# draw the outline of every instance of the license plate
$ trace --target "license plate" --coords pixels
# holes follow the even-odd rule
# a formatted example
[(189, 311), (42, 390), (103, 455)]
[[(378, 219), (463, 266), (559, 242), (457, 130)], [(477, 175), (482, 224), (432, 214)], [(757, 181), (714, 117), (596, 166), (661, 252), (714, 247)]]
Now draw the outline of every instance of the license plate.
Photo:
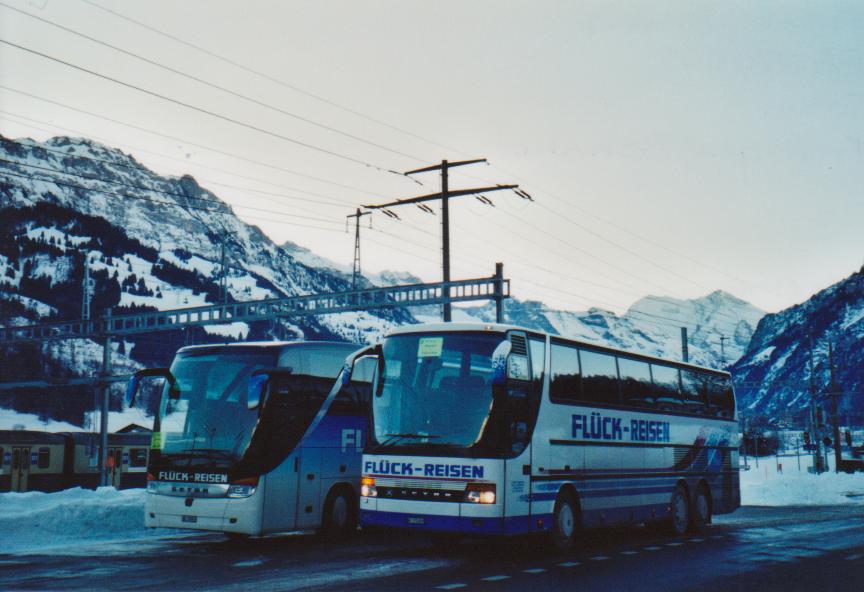
[(191, 515), (182, 515), (182, 522), (187, 523), (197, 523), (197, 516)]
[(425, 518), (421, 517), (410, 517), (408, 518), (408, 522), (409, 524), (413, 524), (420, 525), (425, 524)]

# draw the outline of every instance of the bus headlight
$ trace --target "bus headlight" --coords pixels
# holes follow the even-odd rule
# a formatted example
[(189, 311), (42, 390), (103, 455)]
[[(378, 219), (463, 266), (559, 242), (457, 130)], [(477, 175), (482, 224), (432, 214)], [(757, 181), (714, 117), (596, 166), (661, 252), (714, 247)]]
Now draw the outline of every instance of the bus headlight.
[(377, 489), (375, 485), (375, 479), (371, 477), (365, 477), (365, 476), (361, 478), (361, 497), (377, 497)]
[(249, 497), (255, 493), (258, 483), (258, 476), (237, 480), (230, 484), (226, 496), (229, 498), (244, 498)]
[(466, 489), (464, 498), (464, 502), (484, 504), (494, 504), (496, 501), (496, 485), (491, 483), (469, 483)]

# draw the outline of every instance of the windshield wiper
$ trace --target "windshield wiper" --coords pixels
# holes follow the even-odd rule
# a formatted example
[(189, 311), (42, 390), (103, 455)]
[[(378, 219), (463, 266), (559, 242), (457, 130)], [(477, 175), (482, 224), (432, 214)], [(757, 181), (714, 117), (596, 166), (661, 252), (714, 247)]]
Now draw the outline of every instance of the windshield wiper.
[(182, 450), (176, 455), (189, 456), (196, 456), (210, 458), (216, 458), (228, 460), (234, 460), (237, 456), (233, 454), (220, 449), (208, 448), (191, 448)]
[(381, 443), (382, 446), (390, 445), (402, 440), (410, 438), (417, 439), (425, 438), (428, 439), (437, 439), (441, 436), (428, 434), (410, 433), (397, 433), (395, 434), (384, 434), (388, 439)]

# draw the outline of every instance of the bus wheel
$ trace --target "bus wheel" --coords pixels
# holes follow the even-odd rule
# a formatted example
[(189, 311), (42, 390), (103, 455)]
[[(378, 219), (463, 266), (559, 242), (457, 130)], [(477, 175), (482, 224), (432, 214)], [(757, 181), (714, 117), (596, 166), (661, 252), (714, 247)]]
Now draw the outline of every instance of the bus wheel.
[(559, 494), (555, 502), (551, 534), (552, 538), (552, 542), (556, 550), (560, 552), (566, 552), (572, 549), (574, 543), (578, 522), (577, 505), (572, 497), (569, 493), (564, 492)]
[(690, 521), (690, 511), (689, 504), (685, 490), (679, 485), (673, 493), (670, 503), (671, 513), (668, 524), (672, 534), (680, 536), (686, 532)]
[(322, 534), (329, 538), (339, 538), (347, 536), (356, 530), (357, 522), (353, 491), (346, 488), (335, 488), (329, 493), (325, 502), (322, 520)]
[(711, 522), (712, 512), (711, 503), (707, 489), (704, 484), (700, 484), (695, 497), (691, 514), (690, 529), (694, 532), (703, 532)]

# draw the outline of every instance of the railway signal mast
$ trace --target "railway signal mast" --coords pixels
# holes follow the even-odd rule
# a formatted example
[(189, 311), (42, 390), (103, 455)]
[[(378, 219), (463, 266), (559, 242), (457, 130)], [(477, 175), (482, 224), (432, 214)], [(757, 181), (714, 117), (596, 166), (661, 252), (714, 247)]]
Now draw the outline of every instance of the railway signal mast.
[(488, 162), (485, 158), (452, 162), (445, 160), (438, 164), (409, 171), (403, 174), (407, 176), (434, 171), (441, 171), (441, 192), (398, 200), (382, 204), (372, 205), (364, 205), (363, 207), (372, 210), (382, 210), (387, 215), (394, 218), (399, 218), (389, 209), (398, 206), (413, 204), (428, 212), (432, 210), (424, 203), (441, 200), (442, 228), (442, 265), (444, 288), (443, 319), (445, 323), (452, 320), (451, 304), (449, 300), (449, 287), (445, 287), (450, 280), (450, 240), (449, 217), (449, 199), (460, 196), (471, 195), (477, 196), (480, 201), (491, 206), (490, 200), (482, 195), (493, 191), (508, 190), (514, 190), (520, 197), (533, 201), (530, 195), (518, 189), (519, 185), (500, 185), (454, 190), (449, 190), (449, 169), (472, 164)]

